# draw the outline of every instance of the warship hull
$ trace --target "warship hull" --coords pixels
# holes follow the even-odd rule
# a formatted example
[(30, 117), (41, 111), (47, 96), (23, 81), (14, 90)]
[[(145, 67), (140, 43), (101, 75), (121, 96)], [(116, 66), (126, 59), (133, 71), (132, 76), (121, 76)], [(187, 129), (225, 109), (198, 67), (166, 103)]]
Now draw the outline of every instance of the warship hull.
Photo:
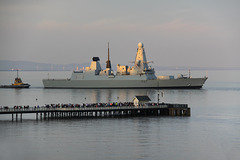
[(83, 89), (134, 89), (132, 88), (137, 89), (157, 88), (155, 89), (161, 88), (176, 89), (180, 88), (185, 89), (198, 89), (202, 88), (203, 85), (207, 78), (188, 78), (186, 79), (180, 79), (160, 80), (161, 79), (153, 80), (113, 80), (115, 79), (107, 80), (80, 80), (60, 79), (43, 79), (43, 82), (44, 88), (67, 88), (72, 89), (76, 88)]

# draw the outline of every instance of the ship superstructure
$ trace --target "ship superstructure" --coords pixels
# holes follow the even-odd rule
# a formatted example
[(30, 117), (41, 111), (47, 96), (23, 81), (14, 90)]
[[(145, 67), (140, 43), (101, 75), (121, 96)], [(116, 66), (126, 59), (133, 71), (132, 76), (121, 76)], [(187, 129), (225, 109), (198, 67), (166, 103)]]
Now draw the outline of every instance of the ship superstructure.
[(43, 83), (45, 88), (201, 88), (208, 77), (199, 78), (183, 77), (181, 74), (178, 78), (174, 78), (174, 76), (156, 76), (155, 73), (154, 68), (151, 68), (148, 64), (152, 62), (147, 60), (143, 43), (139, 42), (138, 45), (135, 61), (133, 66), (131, 67), (124, 65), (117, 64), (117, 71), (114, 75), (111, 65), (109, 49), (109, 44), (108, 47), (108, 58), (106, 62), (106, 68), (104, 71), (101, 67), (100, 62), (99, 64), (100, 58), (98, 57), (93, 57), (92, 60), (91, 65), (83, 70), (77, 71), (73, 71), (72, 75), (70, 79), (43, 79)]

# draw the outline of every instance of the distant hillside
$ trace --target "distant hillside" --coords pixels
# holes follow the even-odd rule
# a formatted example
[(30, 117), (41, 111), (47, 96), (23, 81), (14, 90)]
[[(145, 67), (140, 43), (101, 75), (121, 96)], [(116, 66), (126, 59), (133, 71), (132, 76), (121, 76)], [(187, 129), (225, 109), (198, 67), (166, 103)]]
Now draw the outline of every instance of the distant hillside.
[(9, 70), (16, 69), (27, 70), (34, 71), (38, 70), (40, 71), (49, 70), (59, 71), (66, 70), (72, 70), (76, 69), (77, 65), (80, 69), (80, 67), (85, 67), (89, 65), (90, 64), (69, 64), (65, 65), (59, 64), (54, 64), (40, 63), (25, 61), (14, 61), (4, 60), (0, 60), (0, 70)]
[[(78, 67), (79, 69), (83, 67), (86, 67), (90, 65), (90, 63), (76, 64), (65, 64), (67, 65), (59, 64), (40, 63), (25, 61), (14, 61), (4, 60), (0, 60), (0, 70), (3, 71), (7, 70), (18, 69), (32, 71), (51, 71), (49, 70), (56, 71), (70, 71), (74, 70)], [(195, 70), (240, 70), (240, 67), (200, 67), (178, 66), (151, 66), (156, 70), (190, 70), (188, 69)], [(113, 70), (117, 71), (116, 70), (116, 65), (114, 64), (112, 64)], [(103, 69), (105, 68), (105, 64), (101, 64), (101, 65)]]

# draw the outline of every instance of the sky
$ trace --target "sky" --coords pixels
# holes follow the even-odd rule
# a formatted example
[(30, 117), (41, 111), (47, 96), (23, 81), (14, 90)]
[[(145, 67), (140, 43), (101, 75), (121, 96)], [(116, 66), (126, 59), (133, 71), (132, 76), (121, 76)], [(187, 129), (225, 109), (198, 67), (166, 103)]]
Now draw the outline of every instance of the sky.
[(127, 64), (135, 59), (136, 51), (138, 42), (143, 42), (148, 61), (154, 61), (153, 65), (164, 66), (216, 67), (240, 67), (240, 0), (234, 0), (140, 0), (43, 0), (0, 0), (0, 60), (27, 61), (58, 64), (85, 63), (91, 62), (92, 57), (98, 56), (103, 64), (107, 59), (107, 44), (110, 43), (110, 57), (112, 64)]

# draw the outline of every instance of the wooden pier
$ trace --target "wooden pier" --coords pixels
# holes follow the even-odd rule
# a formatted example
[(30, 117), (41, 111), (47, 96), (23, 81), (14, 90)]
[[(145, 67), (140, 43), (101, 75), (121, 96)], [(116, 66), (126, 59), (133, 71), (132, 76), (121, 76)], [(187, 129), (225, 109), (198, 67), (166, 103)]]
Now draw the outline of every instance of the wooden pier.
[(187, 104), (167, 104), (163, 103), (165, 104), (160, 104), (148, 106), (124, 106), (102, 107), (93, 106), (89, 107), (80, 107), (66, 108), (56, 107), (52, 108), (42, 107), (36, 108), (38, 107), (18, 108), (10, 108), (6, 107), (0, 109), (0, 115), (3, 114), (7, 114), (12, 115), (12, 121), (17, 120), (15, 121), (22, 120), (23, 114), (36, 114), (36, 120), (40, 120), (44, 119), (45, 120), (49, 119), (62, 118), (77, 118), (86, 117), (109, 117), (132, 116), (190, 116), (190, 109)]

